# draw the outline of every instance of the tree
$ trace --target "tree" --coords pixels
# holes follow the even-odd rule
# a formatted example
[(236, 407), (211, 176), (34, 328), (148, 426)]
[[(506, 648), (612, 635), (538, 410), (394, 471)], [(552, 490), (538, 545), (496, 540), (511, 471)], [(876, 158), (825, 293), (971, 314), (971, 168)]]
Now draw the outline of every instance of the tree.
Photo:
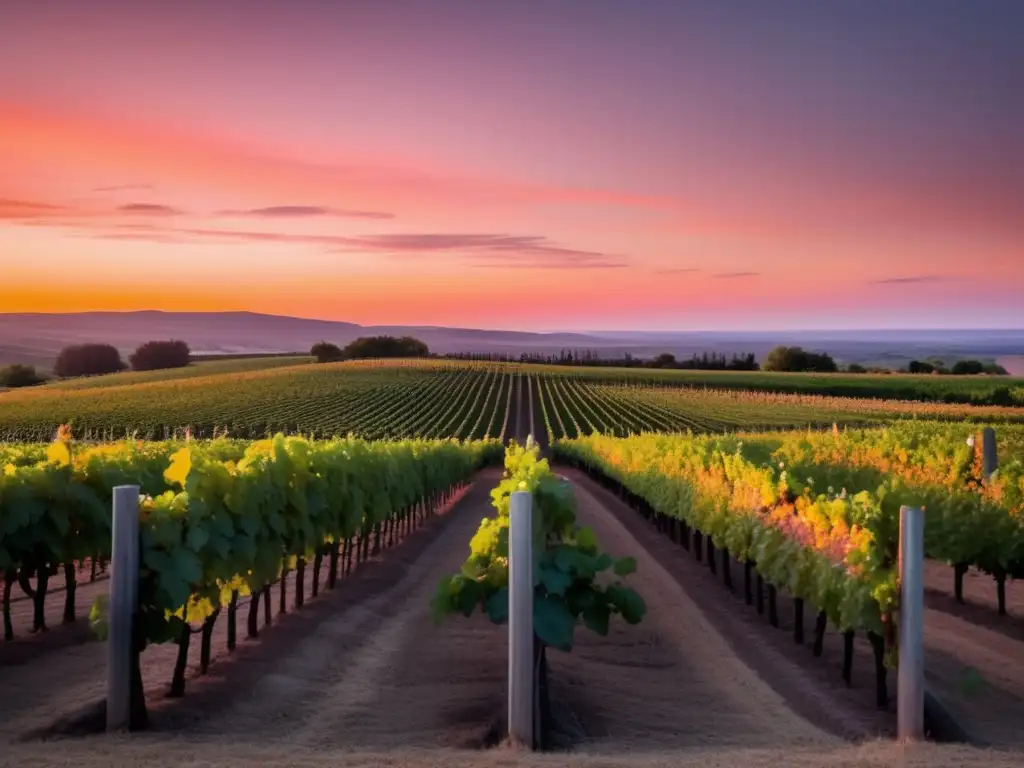
[(670, 353), (661, 353), (650, 362), (650, 367), (657, 368), (672, 368), (676, 367), (676, 359), (674, 355)]
[(856, 363), (852, 363), (847, 366), (846, 372), (853, 374), (862, 374), (867, 373), (867, 368), (862, 365)]
[(980, 361), (974, 360), (963, 360), (955, 362), (951, 370), (952, 375), (976, 375), (984, 372), (984, 366)]
[(929, 374), (935, 372), (935, 366), (930, 363), (916, 360), (911, 360), (908, 366), (908, 372), (912, 374)]
[(125, 365), (117, 349), (110, 344), (84, 344), (65, 347), (59, 354), (54, 366), (54, 374), (60, 377), (71, 377), (97, 375), (117, 372), (125, 369)]
[(0, 369), (0, 386), (4, 387), (13, 388), (36, 385), (43, 382), (44, 378), (37, 373), (36, 369), (32, 366), (17, 364), (12, 364)]
[(411, 357), (425, 357), (430, 353), (426, 343), (409, 336), (398, 338), (387, 336), (376, 337), (361, 337), (352, 342), (342, 350), (342, 355), (348, 359)]
[(342, 360), (344, 356), (342, 350), (336, 345), (325, 341), (321, 341), (313, 345), (311, 349), (310, 354), (316, 358), (318, 363), (322, 363), (338, 361)]
[(827, 354), (807, 352), (800, 347), (777, 346), (768, 353), (762, 367), (764, 371), (789, 372), (838, 372), (838, 367), (833, 358)]
[(139, 346), (129, 358), (132, 369), (136, 371), (142, 371), (166, 369), (184, 367), (190, 364), (191, 358), (190, 349), (185, 341), (171, 340), (169, 341), (149, 341)]

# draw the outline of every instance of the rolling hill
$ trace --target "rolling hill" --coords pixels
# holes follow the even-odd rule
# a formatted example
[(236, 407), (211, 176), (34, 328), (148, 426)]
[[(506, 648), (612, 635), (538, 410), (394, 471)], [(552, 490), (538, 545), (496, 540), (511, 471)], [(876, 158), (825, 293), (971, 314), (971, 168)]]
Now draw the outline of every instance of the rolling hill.
[(305, 352), (317, 341), (325, 340), (342, 345), (362, 335), (416, 335), (436, 353), (482, 352), (518, 354), (526, 352), (557, 352), (562, 349), (595, 349), (608, 356), (620, 356), (628, 352), (641, 358), (669, 351), (680, 358), (707, 351), (728, 354), (754, 352), (760, 357), (779, 342), (831, 353), (840, 362), (857, 362), (898, 367), (913, 357), (940, 357), (948, 361), (971, 356), (987, 360), (1024, 355), (1024, 330), (934, 330), (730, 332), (628, 332), (542, 333), (429, 326), (378, 326), (242, 312), (196, 313), (144, 311), (123, 313), (117, 312), (0, 314), (0, 365), (18, 361), (48, 368), (61, 348), (73, 343), (96, 342), (112, 343), (126, 354), (148, 339), (184, 339), (197, 354), (243, 354)]

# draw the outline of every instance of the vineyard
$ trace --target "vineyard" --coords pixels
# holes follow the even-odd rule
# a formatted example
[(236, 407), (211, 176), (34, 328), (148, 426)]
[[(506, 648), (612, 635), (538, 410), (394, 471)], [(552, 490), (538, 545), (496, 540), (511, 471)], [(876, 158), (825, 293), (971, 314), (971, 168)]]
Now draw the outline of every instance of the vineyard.
[[(554, 697), (595, 728), (681, 748), (690, 737), (758, 746), (785, 744), (790, 732), (814, 741), (844, 728), (838, 712), (856, 711), (861, 734), (891, 733), (893, 667), (898, 665), (893, 619), (899, 609), (896, 558), (900, 506), (926, 506), (925, 544), (942, 584), (966, 618), (943, 618), (943, 663), (1016, 673), (1018, 580), (1024, 575), (1024, 432), (1019, 409), (676, 387), (600, 380), (551, 367), (402, 361), (250, 370), (105, 387), (17, 393), (19, 407), (45, 402), (55, 418), (99, 402), (125, 424), (81, 419), (48, 442), (0, 444), (0, 563), (7, 658), (32, 662), (6, 668), (18, 696), (42, 696), (47, 666), (95, 680), (97, 656), (78, 666), (70, 647), (94, 647), (75, 628), (106, 634), (104, 567), (110, 556), (113, 487), (140, 485), (139, 633), (133, 662), (140, 688), (132, 721), (248, 740), (256, 727), (274, 738), (346, 741), (372, 721), (394, 739), (411, 719), (444, 733), (452, 719), (476, 717), (481, 706), (500, 708), (503, 640), (492, 624), (507, 616), (508, 493), (529, 488), (542, 516), (534, 614)], [(1004, 723), (1021, 711), (1009, 696), (959, 701), (965, 723), (980, 706), (984, 737), (998, 743), (1016, 743)], [(759, 629), (722, 618), (702, 590), (708, 572), (768, 621)], [(291, 645), (286, 668), (303, 668), (301, 684), (247, 666), (253, 654), (276, 667), (279, 637), (298, 625), (313, 633), (325, 622), (315, 645)], [(832, 706), (817, 706), (778, 680), (807, 666), (843, 680), (842, 692), (819, 683)], [(513, 446), (506, 455), (506, 478), (488, 484), (506, 443), (532, 432), (550, 445), (561, 466)], [(985, 477), (979, 432), (984, 421), (996, 424), (999, 470)], [(269, 687), (232, 693), (210, 682), (219, 669)], [(28, 727), (15, 707), (0, 705), (0, 722), (14, 735)], [(965, 651), (954, 643), (983, 625), (998, 633)], [(643, 513), (628, 524), (601, 483)], [(716, 672), (735, 652), (749, 668), (735, 679)], [(763, 635), (774, 626), (793, 632), (786, 654)], [(86, 439), (126, 431), (134, 424), (141, 439), (99, 443)], [(168, 711), (154, 691), (185, 700), (187, 707)], [(698, 575), (680, 568), (682, 551), (702, 564)], [(576, 744), (585, 737), (553, 727), (554, 737)], [(293, 433), (252, 440), (274, 425)], [(991, 617), (976, 600), (985, 580)], [(448, 696), (462, 697), (454, 711), (437, 705)], [(463, 614), (466, 620), (432, 623), (445, 614)], [(317, 701), (341, 702), (317, 716)], [(724, 636), (701, 635), (710, 620)], [(50, 698), (41, 725), (55, 721)], [(61, 703), (61, 717), (84, 715)], [(225, 417), (234, 407), (253, 421)], [(207, 425), (188, 416), (214, 413)]]
[(950, 581), (956, 601), (963, 603), (963, 578), (970, 568), (992, 577), (998, 615), (1005, 616), (1007, 582), (1024, 577), (1024, 434), (1019, 427), (1001, 430), (1000, 467), (990, 478), (982, 472), (982, 443), (971, 426), (905, 422), (883, 429), (691, 437), (651, 434), (620, 438), (598, 435), (557, 442), (556, 453), (628, 495), (661, 532), (707, 561), (713, 573), (721, 568), (727, 585), (732, 586), (730, 560), (742, 566), (744, 599), (764, 612), (766, 587), (769, 621), (778, 627), (777, 596), (784, 591), (793, 598), (796, 642), (803, 643), (805, 605), (815, 614), (813, 652), (819, 656), (828, 625), (844, 636), (843, 678), (850, 682), (854, 632), (866, 632), (875, 659), (877, 706), (887, 708), (889, 700), (885, 668), (896, 664), (895, 619), (899, 606), (897, 563), (900, 509), (904, 506), (926, 509), (924, 539), (926, 557), (954, 565)]
[(702, 388), (679, 384), (691, 379), (648, 371), (607, 373), (597, 369), (442, 361), (400, 361), (294, 365), (291, 358), (256, 361), (270, 366), (249, 370), (250, 361), (214, 361), (172, 375), (126, 374), (71, 381), (25, 390), (0, 393), (0, 441), (48, 442), (60, 424), (70, 424), (77, 439), (108, 441), (130, 437), (160, 441), (189, 434), (207, 438), (224, 434), (245, 439), (263, 438), (280, 432), (321, 438), (352, 433), (368, 439), (411, 437), (419, 438), (504, 439), (513, 428), (523, 401), (539, 420), (531, 425), (550, 440), (599, 432), (620, 436), (645, 431), (708, 432), (814, 426), (879, 424), (906, 417), (997, 422), (1024, 421), (1024, 408), (988, 406)]
[[(896, 374), (846, 374), (713, 371), (660, 369), (628, 369), (579, 366), (570, 368), (573, 375), (595, 383), (636, 385), (679, 388), (750, 391), (769, 393), (888, 400), (900, 400), (951, 404), (1024, 406), (1024, 379), (1011, 377), (943, 376)], [(552, 367), (531, 366), (532, 373), (551, 371)]]
[[(312, 567), (314, 596), (326, 563), (328, 585), (411, 529), (467, 482), (479, 468), (501, 454), (495, 442), (414, 441), (373, 443), (355, 439), (317, 442), (281, 436), (249, 444), (238, 441), (131, 443), (79, 447), (65, 431), (46, 451), (6, 449), (7, 469), (0, 478), (0, 570), (4, 575), (3, 615), (5, 641), (15, 639), (11, 615), (12, 586), (19, 584), (34, 603), (32, 632), (46, 631), (46, 599), (51, 577), (64, 574), (64, 622), (75, 621), (77, 577), (86, 561), (103, 563), (111, 558), (111, 499), (115, 485), (139, 485), (141, 493), (141, 577), (139, 589), (140, 652), (146, 644), (177, 641), (181, 650), (170, 690), (181, 692), (192, 624), (202, 625), (204, 659), (208, 658), (210, 635), (223, 607), (227, 613), (232, 637), (239, 596), (264, 595), (268, 619), (271, 585), (280, 582), (283, 611), (285, 578), (296, 571), (296, 605), (301, 608), (307, 563)], [(259, 599), (249, 600), (249, 634), (256, 635)], [(103, 605), (92, 605), (91, 621), (103, 635)]]

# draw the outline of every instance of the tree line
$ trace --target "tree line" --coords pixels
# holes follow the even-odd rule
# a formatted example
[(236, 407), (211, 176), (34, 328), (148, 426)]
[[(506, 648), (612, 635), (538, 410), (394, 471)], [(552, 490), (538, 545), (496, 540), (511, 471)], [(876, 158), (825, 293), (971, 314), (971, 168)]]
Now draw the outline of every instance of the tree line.
[[(141, 345), (124, 361), (118, 349), (111, 344), (91, 343), (67, 346), (60, 351), (54, 364), (53, 375), (59, 378), (73, 378), (114, 373), (126, 370), (143, 371), (167, 369), (187, 366), (191, 361), (191, 352), (187, 343), (179, 340), (149, 341)], [(0, 386), (9, 387), (30, 386), (44, 382), (45, 378), (33, 365), (13, 364), (0, 369)]]
[[(698, 370), (840, 373), (840, 367), (829, 354), (809, 351), (797, 346), (780, 346), (772, 349), (759, 364), (754, 353), (727, 355), (707, 352), (681, 360), (667, 352), (650, 359), (639, 358), (627, 353), (620, 357), (603, 356), (596, 350), (563, 349), (556, 353), (451, 353), (440, 356), (448, 359), (473, 361), (510, 362), (549, 365)], [(188, 343), (179, 340), (147, 341), (141, 345), (124, 362), (119, 351), (113, 345), (95, 343), (68, 346), (61, 350), (54, 365), (53, 376), (64, 378), (109, 374), (125, 370), (146, 371), (188, 366), (192, 359)], [(413, 337), (384, 336), (358, 338), (343, 347), (324, 341), (314, 344), (309, 353), (320, 363), (369, 358), (411, 358), (431, 356), (427, 343)], [(953, 375), (1009, 375), (1000, 365), (968, 359), (958, 361), (948, 368), (940, 361), (911, 360), (904, 372), (915, 374)], [(31, 365), (13, 364), (0, 369), (0, 387), (10, 388), (37, 385), (47, 378)], [(889, 368), (867, 367), (854, 363), (841, 370), (847, 373), (893, 373)]]
[(471, 361), (502, 362), (519, 362), (524, 364), (631, 368), (661, 368), (715, 370), (758, 370), (759, 366), (753, 353), (728, 357), (714, 353), (694, 354), (690, 359), (678, 360), (670, 353), (664, 353), (652, 359), (639, 358), (627, 353), (620, 357), (602, 357), (597, 350), (562, 349), (558, 354), (524, 353), (517, 355), (506, 353), (449, 353), (442, 356), (447, 359)]
[(970, 359), (957, 361), (949, 369), (940, 361), (932, 362), (913, 360), (907, 365), (907, 372), (914, 374), (962, 375), (978, 375), (983, 374), (1008, 376), (1008, 371), (1000, 365), (993, 363), (984, 363), (980, 361)]
[(398, 338), (386, 335), (371, 337), (360, 337), (342, 348), (335, 344), (324, 341), (319, 342), (311, 347), (310, 354), (320, 363), (359, 359), (428, 357), (430, 353), (427, 344), (418, 339), (408, 336)]

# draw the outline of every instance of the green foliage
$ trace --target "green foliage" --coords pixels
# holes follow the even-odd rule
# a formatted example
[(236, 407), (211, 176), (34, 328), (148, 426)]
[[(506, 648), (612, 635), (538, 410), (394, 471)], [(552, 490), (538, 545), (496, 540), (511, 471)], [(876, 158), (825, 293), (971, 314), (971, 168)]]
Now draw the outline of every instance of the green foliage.
[(838, 368), (834, 360), (828, 354), (807, 352), (800, 347), (777, 346), (768, 353), (762, 365), (763, 371), (776, 372), (808, 372), (831, 373), (837, 372)]
[[(353, 433), (368, 439), (411, 437), (477, 439), (504, 436), (514, 383), (521, 377), (524, 389), (537, 391), (553, 438), (598, 432), (621, 435), (647, 431), (668, 432), (830, 426), (834, 422), (864, 426), (911, 418), (1005, 422), (1024, 420), (1024, 410), (1011, 406), (1024, 404), (1024, 389), (1011, 380), (988, 377), (926, 377), (837, 374), (780, 374), (730, 371), (626, 370), (424, 360), (353, 361), (319, 366), (296, 364), (308, 358), (286, 358), (275, 360), (202, 362), (158, 374), (134, 372), (56, 382), (37, 389), (5, 392), (0, 413), (0, 440), (21, 442), (50, 440), (58, 425), (71, 422), (76, 438), (109, 441), (127, 436), (161, 440), (190, 431), (193, 437), (207, 438), (227, 433), (240, 438), (263, 438), (278, 432), (323, 437)], [(1001, 405), (957, 405), (958, 401), (996, 403)], [(216, 375), (198, 375), (207, 369)], [(940, 402), (904, 402), (911, 399)]]
[(767, 581), (819, 606), (838, 627), (884, 632), (885, 618), (897, 609), (896, 564), (901, 506), (925, 508), (925, 548), (928, 556), (1018, 578), (1024, 577), (1024, 429), (999, 426), (1000, 468), (989, 480), (981, 481), (981, 446), (977, 425), (903, 422), (884, 429), (773, 433), (726, 437), (647, 434), (620, 439), (596, 435), (555, 444), (557, 454), (595, 468), (617, 480), (663, 515), (678, 518), (704, 532), (739, 561), (751, 562)]
[[(496, 460), (502, 448), (495, 442), (423, 441), (369, 442), (354, 438), (319, 441), (280, 436), (252, 443), (226, 440), (182, 443), (122, 443), (89, 447), (75, 446), (66, 429), (43, 455), (36, 446), (24, 448), (31, 461), (8, 461), (0, 475), (0, 569), (29, 573), (47, 565), (95, 557), (110, 558), (112, 488), (118, 485), (140, 485), (140, 616), (148, 642), (164, 642), (178, 636), (181, 621), (198, 622), (229, 602), (232, 591), (249, 594), (272, 582), (298, 557), (308, 558), (358, 534), (365, 537), (381, 522), (399, 517), (414, 504), (468, 480), (481, 464)], [(104, 608), (97, 604), (89, 619), (102, 632)], [(14, 451), (6, 450), (0, 456), (12, 460)]]
[(37, 373), (36, 369), (32, 366), (17, 364), (11, 364), (0, 369), (0, 387), (16, 388), (36, 385), (43, 382), (44, 378)]
[(60, 351), (54, 365), (54, 374), (60, 377), (66, 377), (89, 376), (112, 373), (123, 370), (125, 366), (117, 349), (110, 344), (83, 344), (66, 347)]
[(179, 340), (171, 340), (169, 341), (150, 341), (141, 345), (130, 355), (129, 360), (132, 370), (137, 371), (148, 371), (181, 368), (191, 364), (191, 353), (187, 343)]
[(336, 345), (325, 341), (321, 341), (313, 345), (310, 351), (310, 355), (316, 358), (317, 363), (336, 362), (344, 359), (344, 354), (341, 349)]
[(555, 476), (535, 446), (520, 447), (513, 442), (505, 454), (505, 476), (491, 494), (497, 517), (484, 519), (470, 543), (470, 555), (458, 574), (441, 579), (431, 606), (436, 620), (456, 612), (468, 617), (479, 607), (496, 624), (508, 619), (508, 541), (511, 494), (517, 491), (530, 491), (533, 502), (534, 562), (534, 630), (540, 641), (563, 650), (572, 649), (575, 626), (580, 622), (601, 635), (607, 634), (611, 615), (617, 614), (633, 625), (642, 620), (646, 607), (641, 597), (608, 572), (622, 578), (636, 570), (636, 560), (630, 556), (617, 561), (600, 551), (593, 530), (576, 525), (574, 498), (568, 483)]
[(374, 337), (362, 337), (355, 340), (346, 346), (343, 351), (343, 357), (347, 359), (386, 358), (401, 358), (424, 357), (430, 353), (426, 343), (409, 336), (398, 338), (385, 335)]

